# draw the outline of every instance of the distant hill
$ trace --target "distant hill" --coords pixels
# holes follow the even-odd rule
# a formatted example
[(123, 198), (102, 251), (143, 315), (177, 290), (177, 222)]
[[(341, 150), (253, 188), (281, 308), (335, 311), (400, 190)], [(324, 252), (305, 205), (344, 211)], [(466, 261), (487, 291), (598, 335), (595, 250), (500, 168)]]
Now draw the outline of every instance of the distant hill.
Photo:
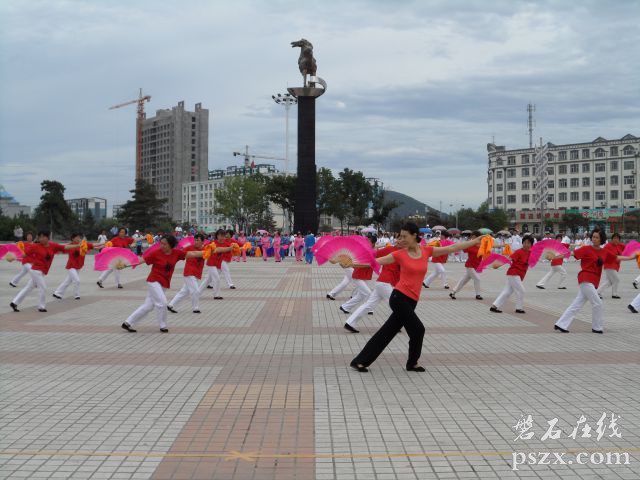
[(400, 206), (393, 210), (390, 215), (390, 218), (396, 216), (403, 218), (417, 213), (424, 216), (427, 208), (430, 213), (437, 213), (437, 210), (409, 196), (402, 193), (389, 190), (385, 190), (385, 200), (395, 200)]

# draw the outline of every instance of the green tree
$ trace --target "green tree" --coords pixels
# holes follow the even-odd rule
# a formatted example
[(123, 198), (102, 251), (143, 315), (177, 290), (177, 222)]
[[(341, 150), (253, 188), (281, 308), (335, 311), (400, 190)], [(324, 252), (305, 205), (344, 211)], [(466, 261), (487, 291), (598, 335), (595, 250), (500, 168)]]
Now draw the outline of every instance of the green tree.
[(358, 225), (366, 221), (368, 207), (372, 196), (372, 189), (370, 184), (362, 172), (346, 168), (339, 173), (339, 185), (346, 209), (347, 228), (349, 224)]
[[(225, 178), (223, 187), (215, 191), (216, 208), (215, 213), (223, 216), (229, 219), (232, 224), (236, 224), (242, 230), (246, 231), (253, 226), (256, 226), (260, 220), (267, 221), (267, 217), (270, 212), (266, 195), (266, 186), (263, 179), (252, 176), (230, 176)], [(264, 226), (258, 226), (258, 228), (267, 228)]]
[(119, 214), (118, 219), (122, 225), (129, 227), (129, 229), (136, 229), (145, 230), (151, 228), (156, 228), (162, 223), (164, 223), (169, 219), (163, 208), (167, 200), (163, 198), (158, 198), (156, 190), (153, 185), (142, 180), (137, 180), (135, 189), (130, 191), (132, 198), (123, 205)]
[(589, 226), (589, 219), (579, 214), (575, 213), (566, 213), (562, 216), (561, 223), (564, 228), (570, 230), (575, 233), (581, 228), (587, 229)]
[(392, 210), (401, 205), (394, 200), (385, 200), (385, 191), (376, 181), (371, 188), (371, 204), (373, 213), (369, 221), (378, 226), (386, 226), (388, 218)]
[(319, 215), (327, 215), (336, 217), (340, 221), (341, 227), (341, 231), (347, 217), (346, 200), (343, 194), (343, 190), (341, 187), (340, 181), (335, 178), (331, 170), (325, 167), (321, 167), (317, 174), (317, 206)]
[(34, 218), (37, 228), (51, 231), (52, 236), (55, 234), (61, 237), (67, 236), (79, 226), (79, 220), (67, 203), (64, 198), (65, 187), (58, 181), (45, 180), (41, 182), (41, 191), (43, 191), (40, 204), (35, 208)]
[(287, 220), (287, 224), (291, 226), (293, 225), (293, 215), (295, 208), (295, 198), (296, 176), (277, 175), (268, 178), (266, 182), (266, 194), (270, 201), (281, 208), (284, 216)]

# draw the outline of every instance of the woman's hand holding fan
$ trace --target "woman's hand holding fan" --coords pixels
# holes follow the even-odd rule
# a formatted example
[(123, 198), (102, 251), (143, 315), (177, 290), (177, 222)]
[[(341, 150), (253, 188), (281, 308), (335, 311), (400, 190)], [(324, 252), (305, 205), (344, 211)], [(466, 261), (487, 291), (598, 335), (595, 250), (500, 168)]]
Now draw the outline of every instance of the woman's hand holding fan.
[(529, 259), (528, 261), (529, 267), (533, 268), (543, 256), (550, 260), (560, 255), (566, 258), (570, 257), (570, 252), (566, 246), (557, 240), (551, 239), (544, 239), (534, 244), (531, 249)]
[(94, 270), (98, 271), (102, 271), (114, 269), (121, 269), (129, 267), (135, 268), (135, 267), (140, 264), (138, 256), (127, 248), (111, 247), (113, 248), (103, 249), (100, 253), (95, 256), (95, 261)]
[(489, 254), (482, 259), (476, 270), (479, 273), (486, 269), (488, 267), (495, 269), (499, 268), (504, 265), (511, 265), (511, 260), (503, 255), (497, 254)]

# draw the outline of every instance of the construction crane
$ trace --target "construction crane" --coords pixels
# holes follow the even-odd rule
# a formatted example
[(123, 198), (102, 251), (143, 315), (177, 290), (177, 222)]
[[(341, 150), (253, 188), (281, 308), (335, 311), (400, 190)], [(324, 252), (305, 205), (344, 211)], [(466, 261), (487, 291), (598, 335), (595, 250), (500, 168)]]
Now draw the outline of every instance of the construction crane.
[(249, 148), (246, 144), (244, 152), (240, 152), (234, 151), (232, 156), (240, 156), (244, 157), (244, 166), (247, 167), (251, 167), (251, 168), (255, 167), (255, 162), (253, 162), (253, 159), (266, 159), (284, 161), (286, 162), (286, 159), (281, 157), (268, 156), (264, 155), (259, 155), (249, 154)]
[(136, 154), (135, 177), (136, 181), (142, 178), (142, 136), (143, 122), (146, 117), (144, 110), (144, 101), (150, 101), (151, 96), (147, 95), (143, 96), (142, 89), (141, 87), (139, 90), (139, 95), (138, 99), (116, 105), (109, 108), (111, 110), (137, 103), (136, 134)]

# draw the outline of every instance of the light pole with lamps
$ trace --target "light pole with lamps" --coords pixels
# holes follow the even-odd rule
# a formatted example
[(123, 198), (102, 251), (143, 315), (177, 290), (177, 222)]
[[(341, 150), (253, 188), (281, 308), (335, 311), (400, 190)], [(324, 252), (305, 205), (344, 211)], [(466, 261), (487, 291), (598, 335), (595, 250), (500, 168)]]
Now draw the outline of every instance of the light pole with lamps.
[(284, 105), (286, 113), (285, 130), (285, 175), (288, 174), (289, 164), (289, 113), (291, 106), (297, 104), (297, 98), (292, 95), (288, 93), (282, 94), (272, 95), (272, 98), (276, 104)]

